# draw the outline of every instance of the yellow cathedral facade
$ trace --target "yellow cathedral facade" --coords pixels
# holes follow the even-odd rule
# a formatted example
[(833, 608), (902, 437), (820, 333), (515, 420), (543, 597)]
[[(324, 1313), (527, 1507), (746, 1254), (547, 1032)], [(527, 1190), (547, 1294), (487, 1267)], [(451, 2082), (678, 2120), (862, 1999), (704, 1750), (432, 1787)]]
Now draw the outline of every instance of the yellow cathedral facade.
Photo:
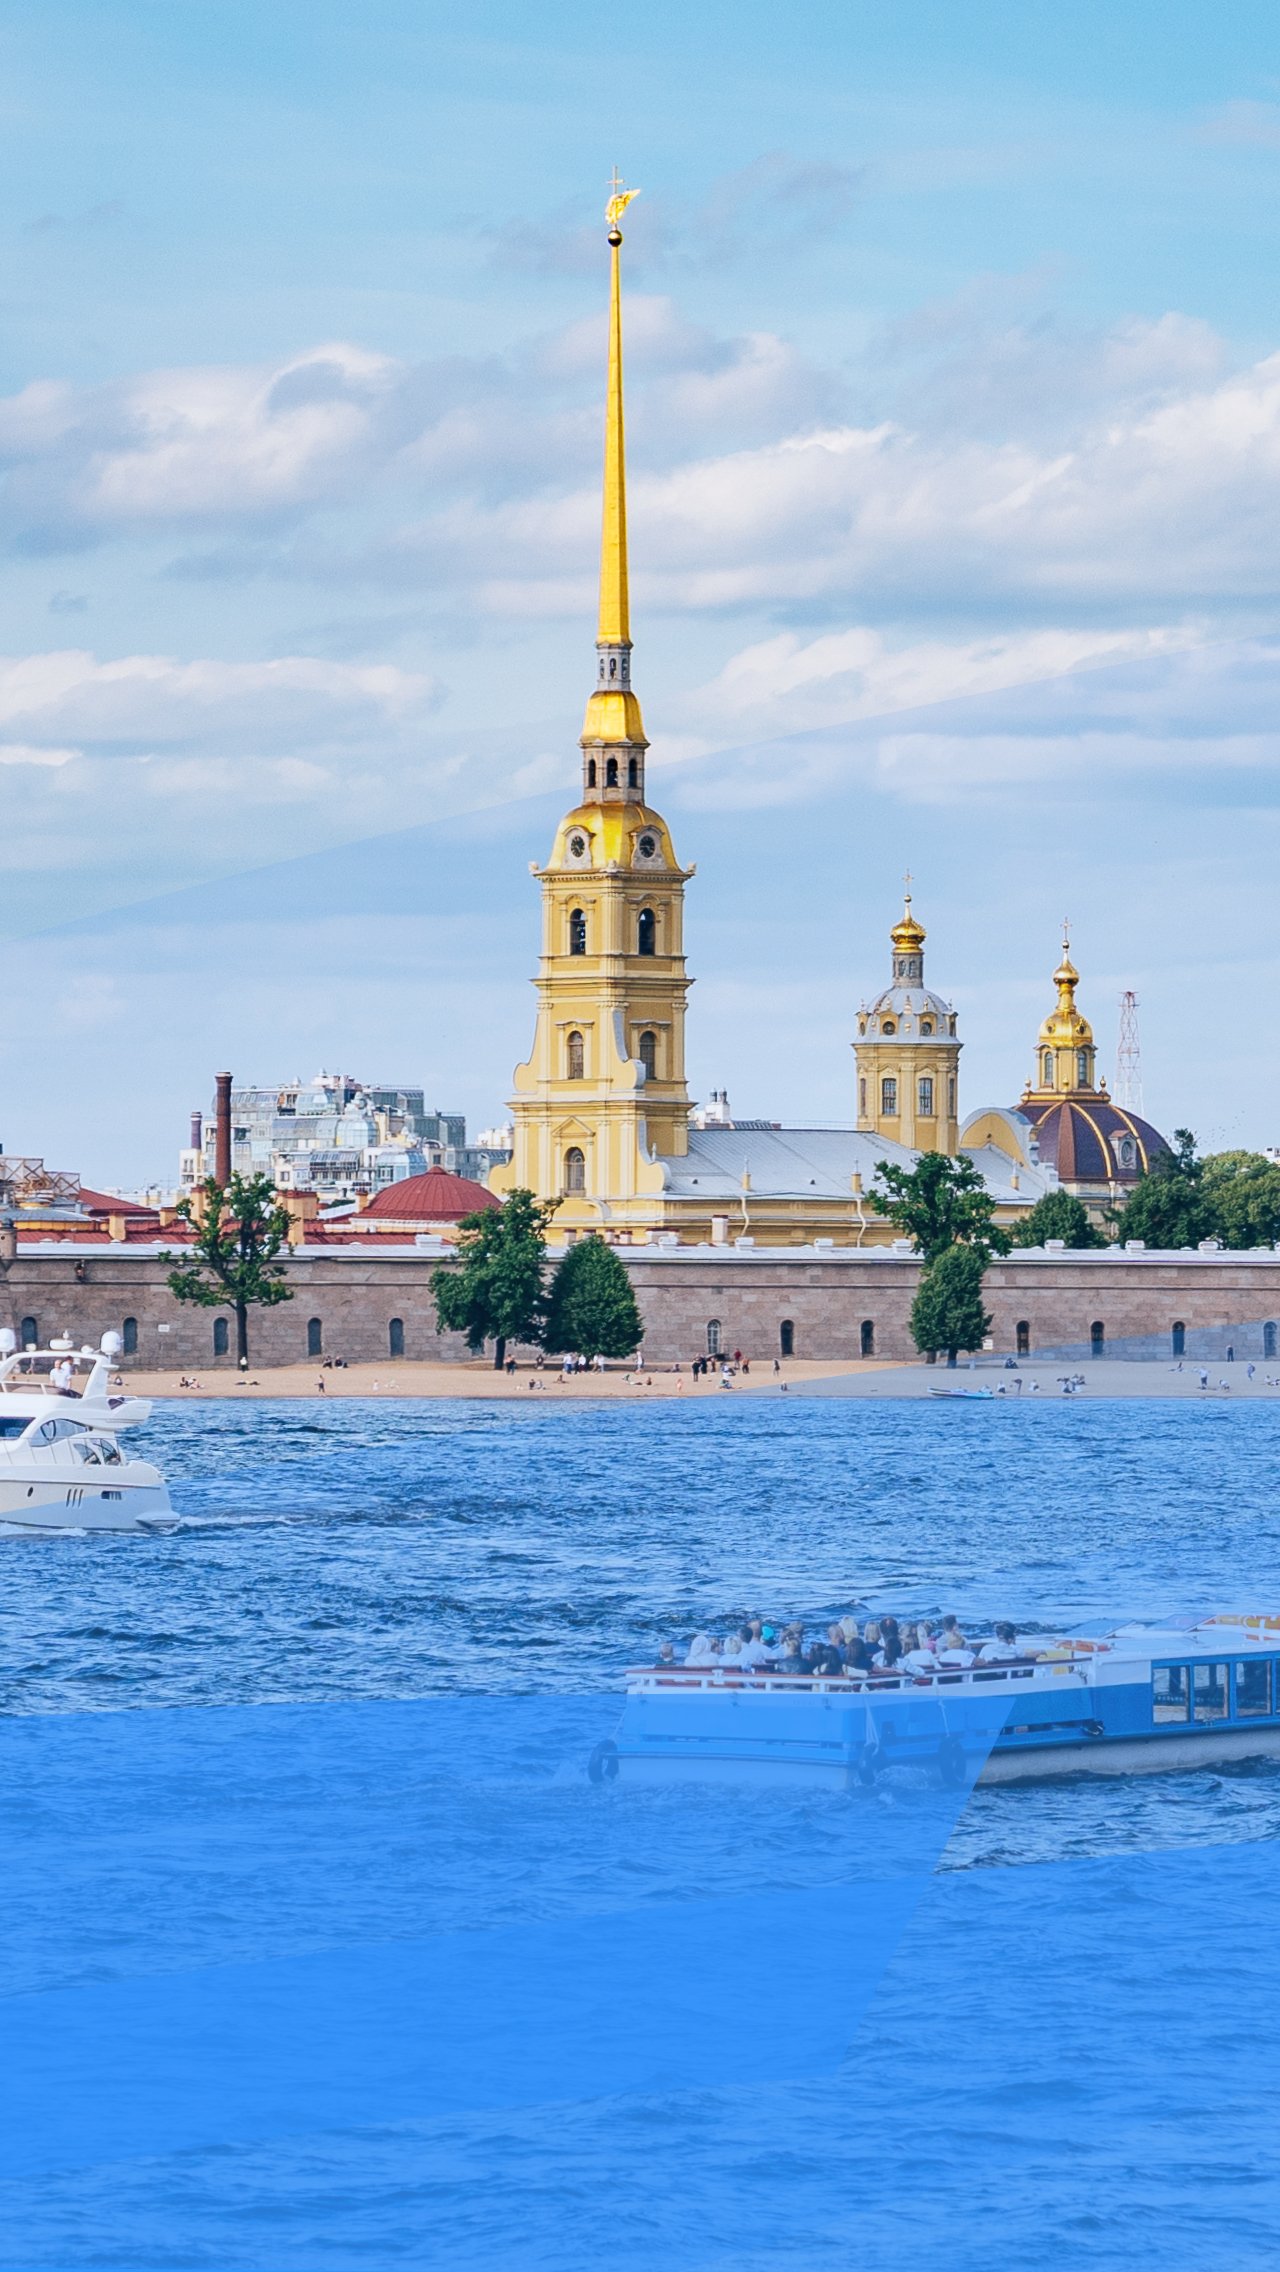
[[(891, 932), (890, 984), (858, 1017), (856, 1052), (857, 1123), (852, 1129), (790, 1129), (756, 1122), (700, 1124), (690, 1109), (685, 1048), (684, 890), (695, 871), (680, 864), (666, 820), (646, 801), (646, 735), (631, 670), (622, 348), (621, 219), (633, 193), (616, 189), (607, 206), (610, 300), (596, 674), (583, 725), (581, 797), (560, 823), (546, 865), (533, 868), (542, 894), (542, 935), (533, 1048), (514, 1076), (512, 1158), (490, 1174), (495, 1194), (524, 1187), (555, 1207), (556, 1234), (597, 1232), (616, 1242), (728, 1246), (885, 1245), (896, 1233), (866, 1202), (881, 1160), (909, 1166), (924, 1149), (971, 1156), (997, 1200), (998, 1220), (1013, 1223), (1061, 1180), (1071, 1152), (1071, 1129), (1058, 1112), (1048, 1126), (1034, 1083), (1019, 1107), (959, 1119), (959, 1042), (956, 1011), (924, 982), (924, 934), (910, 903)], [(1092, 1030), (1076, 1030), (1051, 1054), (1044, 1035), (1065, 1033), (1061, 969), (1059, 1010), (1042, 1031), (1037, 1078), (1054, 1062), (1050, 1088), (1057, 1107), (1085, 1104), (1097, 1119)], [(1137, 1142), (1144, 1164), (1162, 1138), (1131, 1119), (1103, 1152), (1088, 1199)]]

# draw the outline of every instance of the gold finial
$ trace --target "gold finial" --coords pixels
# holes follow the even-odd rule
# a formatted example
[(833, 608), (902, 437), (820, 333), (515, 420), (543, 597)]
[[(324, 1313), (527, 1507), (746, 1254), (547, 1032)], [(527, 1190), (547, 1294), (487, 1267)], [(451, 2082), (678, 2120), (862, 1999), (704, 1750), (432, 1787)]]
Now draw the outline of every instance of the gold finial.
[(910, 887), (914, 879), (909, 868), (904, 875), (904, 913), (898, 924), (891, 930), (891, 940), (897, 953), (918, 953), (923, 946), (927, 934), (912, 913), (912, 900)]
[(621, 243), (620, 219), (632, 200), (639, 194), (638, 190), (624, 189), (615, 164), (612, 172), (611, 193), (606, 205), (605, 216), (609, 231), (609, 242), (615, 246)]

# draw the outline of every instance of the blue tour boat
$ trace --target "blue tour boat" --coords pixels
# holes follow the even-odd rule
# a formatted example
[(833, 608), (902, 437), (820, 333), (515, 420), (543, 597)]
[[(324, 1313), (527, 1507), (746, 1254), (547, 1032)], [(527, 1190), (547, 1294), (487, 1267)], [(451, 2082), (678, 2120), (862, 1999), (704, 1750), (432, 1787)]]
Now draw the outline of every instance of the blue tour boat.
[(659, 1666), (628, 1672), (625, 1707), (614, 1738), (597, 1746), (588, 1765), (592, 1780), (799, 1780), (842, 1788), (873, 1784), (889, 1768), (921, 1768), (948, 1784), (1013, 1782), (1067, 1774), (1128, 1774), (1280, 1754), (1280, 1616), (1220, 1616), (1129, 1625), (1022, 1644), (1022, 1653), (930, 1670), (813, 1675), (762, 1668)]

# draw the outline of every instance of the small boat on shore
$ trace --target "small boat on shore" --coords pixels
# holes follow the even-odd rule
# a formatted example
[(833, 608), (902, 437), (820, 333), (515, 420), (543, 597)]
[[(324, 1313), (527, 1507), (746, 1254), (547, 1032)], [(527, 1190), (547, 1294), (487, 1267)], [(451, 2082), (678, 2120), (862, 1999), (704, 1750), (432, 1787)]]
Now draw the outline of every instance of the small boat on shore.
[(812, 1675), (760, 1668), (659, 1666), (628, 1672), (624, 1710), (614, 1738), (597, 1746), (588, 1765), (592, 1781), (798, 1781), (842, 1789), (872, 1785), (888, 1770), (912, 1768), (950, 1786), (1028, 1781), (1069, 1774), (1115, 1775), (1207, 1766), (1280, 1754), (1280, 1615), (1228, 1615), (1142, 1623), (1044, 1641), (1018, 1655), (931, 1670)]
[(171, 1531), (178, 1525), (164, 1478), (155, 1466), (128, 1456), (117, 1441), (121, 1430), (147, 1420), (151, 1402), (111, 1390), (111, 1369), (121, 1350), (120, 1336), (104, 1333), (100, 1347), (75, 1348), (69, 1340), (54, 1340), (47, 1349), (17, 1349), (13, 1330), (0, 1328), (0, 1524), (42, 1531), (53, 1529), (154, 1533)]

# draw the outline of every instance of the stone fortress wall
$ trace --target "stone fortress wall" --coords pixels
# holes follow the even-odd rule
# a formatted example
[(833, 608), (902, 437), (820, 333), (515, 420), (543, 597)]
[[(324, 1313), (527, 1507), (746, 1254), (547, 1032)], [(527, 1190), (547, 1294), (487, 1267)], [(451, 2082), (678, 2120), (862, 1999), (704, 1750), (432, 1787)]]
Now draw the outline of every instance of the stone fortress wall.
[[(1105, 1251), (1074, 1253), (1036, 1250), (992, 1263), (984, 1286), (995, 1351), (1047, 1357), (1225, 1358), (1229, 1347), (1240, 1359), (1280, 1356), (1280, 1252), (1163, 1254)], [(918, 1258), (900, 1250), (755, 1249), (621, 1249), (646, 1323), (645, 1358), (656, 1366), (689, 1361), (715, 1342), (761, 1363), (787, 1353), (806, 1360), (913, 1359), (908, 1316), (920, 1272)], [(288, 1256), (292, 1302), (251, 1315), (250, 1344), (256, 1368), (342, 1355), (352, 1362), (459, 1361), (468, 1355), (460, 1336), (437, 1334), (429, 1281), (443, 1254), (405, 1248), (373, 1254), (300, 1248)], [(95, 1344), (106, 1329), (128, 1330), (131, 1363), (139, 1368), (203, 1373), (234, 1366), (234, 1328), (224, 1357), (215, 1355), (215, 1324), (226, 1313), (180, 1306), (167, 1289), (167, 1269), (155, 1249), (121, 1245), (87, 1254), (51, 1243), (45, 1250), (23, 1250), (3, 1274), (0, 1320), (19, 1331), (32, 1319), (42, 1345), (58, 1331)]]

